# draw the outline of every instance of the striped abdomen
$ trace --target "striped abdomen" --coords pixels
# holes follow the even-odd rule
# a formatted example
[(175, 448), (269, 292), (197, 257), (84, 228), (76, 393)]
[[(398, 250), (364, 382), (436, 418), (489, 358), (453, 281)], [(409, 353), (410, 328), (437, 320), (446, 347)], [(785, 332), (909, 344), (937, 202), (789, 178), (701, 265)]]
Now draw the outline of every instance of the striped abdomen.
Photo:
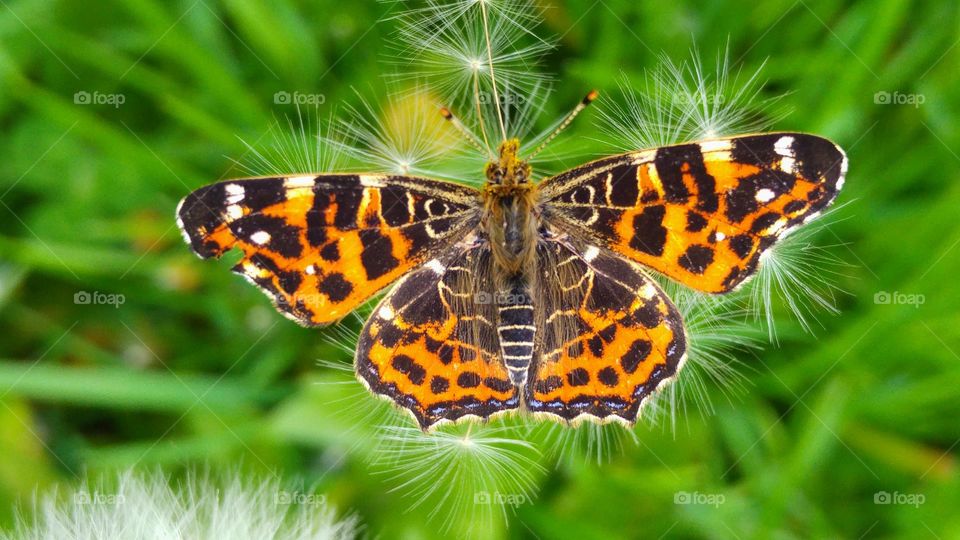
[(535, 331), (533, 306), (529, 288), (521, 277), (510, 281), (508, 286), (497, 295), (498, 320), (497, 328), (502, 357), (507, 368), (511, 382), (518, 387), (525, 385), (530, 364), (532, 360)]

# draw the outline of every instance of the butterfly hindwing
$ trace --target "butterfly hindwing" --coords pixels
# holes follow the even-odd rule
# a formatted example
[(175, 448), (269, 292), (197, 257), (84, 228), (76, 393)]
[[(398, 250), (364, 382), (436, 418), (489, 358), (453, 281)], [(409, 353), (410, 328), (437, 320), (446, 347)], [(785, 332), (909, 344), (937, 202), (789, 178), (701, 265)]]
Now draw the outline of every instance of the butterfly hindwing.
[(688, 286), (708, 293), (729, 292), (755, 272), (762, 253), (792, 228), (815, 217), (833, 201), (843, 183), (847, 161), (841, 149), (826, 139), (801, 133), (775, 133), (710, 140), (697, 143), (669, 146), (600, 159), (543, 181), (540, 190), (544, 219), (556, 228), (610, 249), (656, 270)]
[(470, 187), (415, 177), (345, 174), (316, 175), (232, 180), (204, 187), (188, 195), (177, 209), (178, 223), (192, 249), (203, 258), (218, 257), (235, 246), (240, 248), (244, 256), (233, 269), (264, 290), (283, 314), (304, 325), (320, 325), (339, 320), (363, 301), (477, 226), (477, 192)]
[(681, 316), (669, 299), (637, 265), (603, 249), (556, 241), (545, 241), (538, 247), (538, 266), (546, 270), (537, 289), (537, 323), (540, 338), (525, 394), (525, 406), (534, 413), (546, 413), (568, 420), (587, 418), (634, 423), (643, 401), (679, 371), (685, 358), (686, 340)]
[(457, 245), (406, 276), (382, 299), (363, 329), (358, 346), (356, 368), (358, 376), (374, 393), (385, 396), (412, 412), (422, 428), (428, 428), (441, 421), (453, 421), (469, 415), (483, 418), (519, 407), (519, 391), (510, 382), (507, 371), (500, 358), (495, 326), (496, 308), (493, 302), (492, 262), (488, 244), (466, 242)]

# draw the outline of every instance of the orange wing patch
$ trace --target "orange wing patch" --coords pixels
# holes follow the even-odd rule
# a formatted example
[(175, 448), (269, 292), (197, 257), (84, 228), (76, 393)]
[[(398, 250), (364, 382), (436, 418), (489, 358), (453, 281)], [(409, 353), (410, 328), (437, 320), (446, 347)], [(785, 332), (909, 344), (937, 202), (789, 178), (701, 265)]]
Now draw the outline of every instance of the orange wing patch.
[(528, 409), (536, 413), (546, 413), (571, 421), (587, 418), (633, 423), (637, 418), (642, 402), (680, 370), (685, 357), (686, 343), (681, 316), (665, 294), (636, 265), (595, 247), (577, 248), (550, 241), (540, 252), (540, 263), (554, 267), (558, 278), (555, 283), (542, 283), (540, 289), (542, 296), (538, 305), (538, 326), (544, 330), (525, 399)]
[(412, 413), (422, 428), (428, 429), (443, 421), (454, 421), (466, 417), (486, 417), (519, 407), (519, 391), (510, 381), (506, 368), (500, 360), (495, 327), (495, 306), (488, 302), (477, 302), (477, 298), (492, 297), (493, 286), (490, 277), (490, 252), (486, 244), (459, 244), (445, 256), (431, 261), (402, 279), (380, 303), (364, 327), (358, 347), (356, 369), (359, 379), (375, 393), (389, 398)]
[(605, 246), (698, 290), (714, 293), (730, 292), (756, 271), (761, 253), (796, 226), (814, 218), (833, 201), (843, 183), (847, 161), (841, 149), (829, 141), (815, 136), (793, 133), (778, 133), (713, 140), (603, 158), (547, 180), (539, 187), (546, 220), (560, 229)]
[(218, 257), (235, 246), (241, 248), (244, 258), (232, 269), (265, 291), (282, 313), (303, 325), (321, 325), (338, 320), (382, 288), (477, 226), (476, 190), (455, 184), (412, 177), (353, 175), (312, 175), (308, 176), (233, 180), (204, 187), (187, 196), (177, 209), (178, 223), (194, 251), (203, 258)]

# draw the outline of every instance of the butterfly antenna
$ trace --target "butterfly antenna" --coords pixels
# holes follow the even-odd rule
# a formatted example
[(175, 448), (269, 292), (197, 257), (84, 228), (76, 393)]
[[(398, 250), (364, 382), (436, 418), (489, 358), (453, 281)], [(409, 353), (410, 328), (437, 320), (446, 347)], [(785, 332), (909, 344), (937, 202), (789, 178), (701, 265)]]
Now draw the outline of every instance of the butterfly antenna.
[(575, 117), (595, 100), (599, 94), (597, 90), (591, 90), (577, 105), (574, 109), (567, 114), (555, 130), (526, 158), (529, 161), (538, 154), (554, 139), (566, 128), (571, 124)]
[(489, 147), (481, 143), (463, 124), (447, 107), (441, 107), (440, 112), (444, 119), (450, 122), (462, 135), (465, 139), (481, 151), (489, 155), (492, 160), (495, 157)]

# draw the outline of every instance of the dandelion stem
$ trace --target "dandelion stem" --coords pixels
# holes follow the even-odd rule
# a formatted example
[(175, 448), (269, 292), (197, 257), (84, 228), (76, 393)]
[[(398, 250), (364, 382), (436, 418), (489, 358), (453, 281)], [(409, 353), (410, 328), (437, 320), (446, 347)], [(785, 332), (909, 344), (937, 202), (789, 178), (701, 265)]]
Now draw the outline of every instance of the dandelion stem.
[(480, 99), (479, 80), (479, 76), (477, 72), (474, 72), (473, 76), (474, 82), (474, 87), (475, 101), (478, 117), (478, 122), (485, 147), (490, 151), (490, 147), (485, 128), (483, 119)]
[(507, 136), (500, 105), (494, 67), (491, 41), (489, 29), (488, 17), (486, 5), (486, 0), (480, 0), (479, 4), (481, 8), (488, 59), (488, 64), (490, 72), (493, 97), (497, 114), (498, 122), (501, 130), (502, 140), (506, 140)]

